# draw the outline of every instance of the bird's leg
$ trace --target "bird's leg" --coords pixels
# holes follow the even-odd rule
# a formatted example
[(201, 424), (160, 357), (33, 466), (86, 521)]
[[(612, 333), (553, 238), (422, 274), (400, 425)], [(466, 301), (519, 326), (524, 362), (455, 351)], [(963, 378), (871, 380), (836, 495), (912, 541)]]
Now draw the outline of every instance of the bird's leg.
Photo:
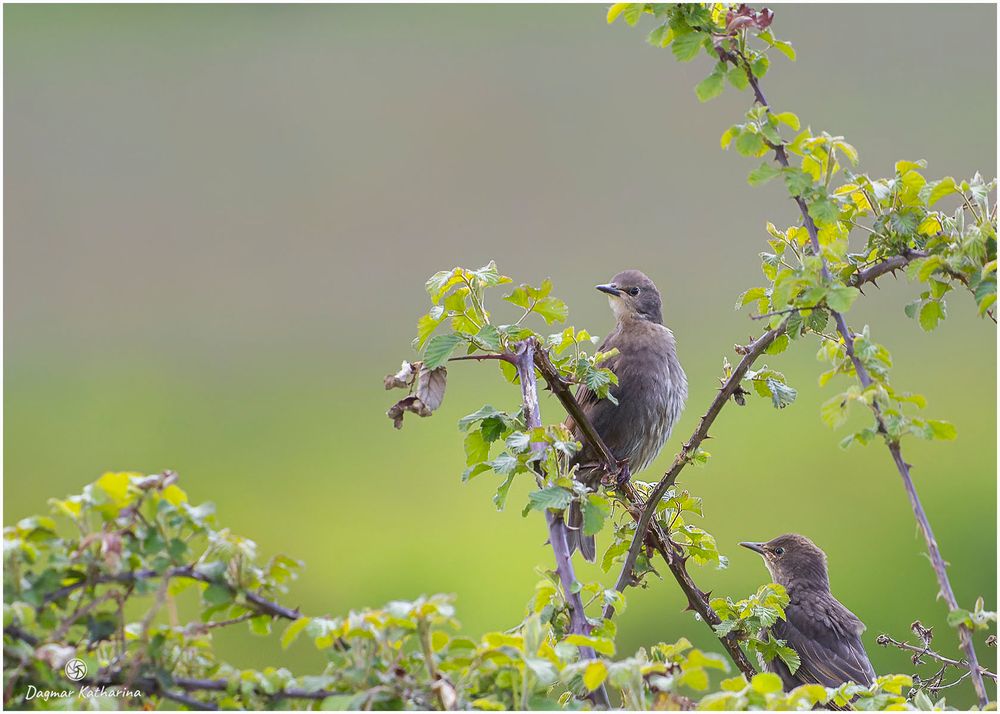
[(619, 467), (619, 471), (615, 479), (616, 485), (619, 489), (620, 488), (630, 481), (631, 476), (629, 464), (627, 458), (618, 462)]

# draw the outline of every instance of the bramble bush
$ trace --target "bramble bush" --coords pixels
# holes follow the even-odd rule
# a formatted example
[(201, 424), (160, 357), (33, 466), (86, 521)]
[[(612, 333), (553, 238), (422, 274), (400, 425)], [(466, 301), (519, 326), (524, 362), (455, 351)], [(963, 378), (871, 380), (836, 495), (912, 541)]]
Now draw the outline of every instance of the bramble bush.
[[(760, 86), (776, 54), (794, 61), (796, 49), (774, 35), (772, 11), (728, 4), (614, 4), (607, 21), (654, 21), (647, 41), (684, 62), (707, 56), (712, 71), (694, 90), (703, 102), (730, 88), (752, 94), (753, 106), (721, 138), (722, 147), (762, 161), (748, 173), (750, 185), (780, 179), (802, 214), (800, 222), (783, 228), (767, 223), (761, 284), (740, 294), (736, 308), (750, 307), (764, 331), (722, 361), (721, 388), (661, 480), (621, 480), (622, 470), (576, 404), (572, 388), (583, 384), (607, 400), (616, 381), (594, 334), (565, 324), (569, 311), (548, 282), (516, 285), (494, 265), (439, 271), (425, 283), (431, 307), (418, 321), (414, 358), (386, 378), (385, 387), (407, 392), (387, 412), (398, 429), (413, 416), (430, 417), (444, 400), (450, 362), (494, 362), (519, 398), (504, 409), (485, 404), (459, 421), (467, 459), (460, 480), (496, 478), (493, 508), (505, 509), (514, 480), (531, 479), (537, 487), (520, 507), (525, 517), (544, 517), (553, 554), (533, 593), (527, 593), (524, 619), (504, 631), (471, 637), (460, 630), (451, 595), (435, 595), (346, 614), (307, 615), (279, 603), (302, 563), (282, 555), (263, 560), (255, 543), (218, 525), (212, 505), (193, 505), (174, 474), (107, 473), (74, 496), (50, 501), (52, 515), (29, 518), (4, 529), (4, 703), (12, 708), (130, 707), (392, 709), (801, 709), (824, 705), (876, 710), (946, 708), (941, 691), (967, 679), (983, 707), (991, 702), (983, 680), (996, 677), (976, 662), (973, 644), (997, 619), (981, 599), (965, 609), (955, 599), (940, 552), (901, 453), (905, 438), (953, 439), (956, 431), (950, 423), (921, 415), (926, 399), (890, 383), (891, 356), (867, 325), (855, 332), (846, 319), (867, 284), (900, 270), (917, 286), (905, 313), (929, 332), (947, 317), (947, 299), (967, 293), (977, 314), (996, 320), (996, 180), (929, 178), (924, 161), (898, 161), (892, 176), (873, 177), (858, 170), (859, 154), (843, 137), (805, 128), (794, 113), (771, 109)], [(839, 384), (818, 415), (830, 428), (842, 427), (852, 409), (870, 413), (870, 424), (841, 438), (842, 447), (883, 443), (908, 495), (965, 659), (952, 661), (931, 649), (931, 632), (914, 623), (918, 646), (881, 634), (877, 643), (913, 653), (912, 663), (936, 672), (882, 675), (871, 687), (848, 682), (834, 690), (810, 684), (784, 693), (777, 675), (759, 671), (762, 661), (780, 658), (794, 671), (799, 655), (767, 630), (783, 615), (789, 596), (773, 582), (744, 597), (709, 596), (698, 587), (688, 566), (724, 568), (727, 562), (712, 535), (696, 524), (705, 506), (698, 496), (675, 485), (687, 465), (711, 463), (702, 445), (721, 409), (756, 396), (780, 410), (795, 402), (797, 391), (778, 370), (758, 362), (811, 342), (828, 368), (818, 376), (820, 386)], [(626, 608), (628, 587), (665, 586), (648, 580), (662, 562), (698, 620), (712, 628), (725, 655), (698, 650), (685, 638), (619, 653), (615, 617)], [(319, 675), (297, 676), (283, 668), (243, 670), (216, 659), (211, 642), (216, 629), (242, 626), (257, 636), (278, 635), (285, 648), (298, 638), (311, 640), (323, 665)], [(617, 572), (614, 584), (577, 581), (559, 515), (575, 501), (582, 507), (585, 534), (602, 533), (604, 573)], [(568, 464), (581, 445), (566, 428), (562, 411), (542, 421), (538, 383), (547, 387), (601, 455), (606, 477), (595, 491), (574, 480)], [(63, 675), (71, 660), (81, 659), (88, 674), (74, 684)]]

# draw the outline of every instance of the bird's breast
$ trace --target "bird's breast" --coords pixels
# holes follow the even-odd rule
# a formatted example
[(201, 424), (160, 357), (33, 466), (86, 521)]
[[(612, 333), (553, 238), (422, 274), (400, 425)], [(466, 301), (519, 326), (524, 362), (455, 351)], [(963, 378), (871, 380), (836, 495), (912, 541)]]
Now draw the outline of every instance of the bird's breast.
[(624, 334), (615, 368), (619, 383), (612, 392), (620, 403), (615, 410), (619, 428), (625, 437), (616, 453), (617, 458), (628, 458), (633, 472), (639, 471), (654, 459), (668, 438), (683, 408), (687, 395), (687, 379), (677, 358), (674, 338), (668, 329), (659, 324), (645, 323)]

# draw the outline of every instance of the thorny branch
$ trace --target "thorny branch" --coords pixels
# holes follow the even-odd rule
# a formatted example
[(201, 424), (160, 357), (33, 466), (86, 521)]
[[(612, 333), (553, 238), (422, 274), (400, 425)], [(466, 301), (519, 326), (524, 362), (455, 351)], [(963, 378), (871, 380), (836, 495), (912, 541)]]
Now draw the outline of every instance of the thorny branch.
[[(938, 580), (940, 591), (950, 609), (957, 609), (958, 605), (937, 542), (910, 475), (910, 466), (903, 459), (898, 441), (887, 440), (887, 447), (901, 478), (917, 522), (924, 537), (932, 565)], [(969, 665), (972, 680), (980, 706), (985, 706), (989, 700), (983, 681), (974, 646), (971, 630), (964, 624), (959, 626), (959, 639)], [(857, 377), (863, 388), (867, 388), (874, 383), (864, 364), (855, 353), (853, 345), (854, 336), (841, 313), (831, 310), (838, 332), (842, 338), (846, 353), (853, 364)], [(737, 50), (734, 54), (719, 46), (718, 53), (721, 59), (743, 70), (753, 91), (756, 102), (769, 111), (770, 107), (746, 58)], [(830, 281), (831, 276), (820, 246), (817, 227), (808, 210), (808, 205), (800, 194), (794, 197), (809, 237), (813, 253), (821, 259), (823, 279)], [(778, 164), (785, 168), (789, 167), (787, 152), (782, 144), (770, 144)], [(887, 433), (879, 405), (873, 401), (871, 407), (877, 422), (879, 433)]]
[[(198, 571), (192, 566), (170, 568), (162, 573), (155, 570), (128, 571), (112, 575), (102, 575), (78, 581), (62, 587), (46, 596), (43, 605), (59, 600), (80, 588), (112, 583), (129, 584), (141, 580), (148, 580), (160, 577), (168, 579), (175, 578), (186, 578), (212, 584), (219, 582)], [(288, 608), (270, 600), (255, 592), (240, 590), (250, 606), (260, 614), (291, 620), (298, 620), (302, 614), (297, 610)], [(237, 589), (225, 584), (236, 594)]]
[[(876, 639), (877, 644), (884, 647), (893, 647), (914, 653), (912, 657), (913, 664), (923, 664), (923, 658), (928, 657), (948, 666), (963, 670), (969, 670), (969, 664), (964, 660), (956, 660), (946, 657), (931, 649), (926, 643), (922, 646), (913, 645), (907, 642), (898, 641), (886, 634), (881, 634)], [(979, 671), (981, 675), (996, 681), (998, 675), (979, 665)]]
[[(568, 544), (565, 525), (560, 517), (546, 509), (545, 514), (549, 530), (549, 541), (555, 555), (557, 570), (568, 606), (571, 623), (571, 634), (589, 635), (591, 630), (579, 591)], [(526, 427), (529, 430), (542, 426), (534, 369), (539, 353), (534, 340), (527, 340), (518, 344), (512, 361), (516, 367), (521, 387)], [(610, 702), (603, 684), (591, 693), (596, 704), (610, 709)], [(582, 659), (596, 659), (593, 648), (582, 646), (578, 649)], [(545, 444), (532, 444), (531, 449), (543, 449)]]

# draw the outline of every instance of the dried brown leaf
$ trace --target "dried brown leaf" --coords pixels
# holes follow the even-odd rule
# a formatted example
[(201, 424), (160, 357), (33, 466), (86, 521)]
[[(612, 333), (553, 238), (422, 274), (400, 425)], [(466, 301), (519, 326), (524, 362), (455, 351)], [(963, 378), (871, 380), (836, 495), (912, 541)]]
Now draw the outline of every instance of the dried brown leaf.
[(421, 367), (418, 376), (416, 388), (416, 395), (431, 412), (439, 408), (443, 401), (445, 393), (447, 374), (446, 367), (439, 367), (431, 370)]

